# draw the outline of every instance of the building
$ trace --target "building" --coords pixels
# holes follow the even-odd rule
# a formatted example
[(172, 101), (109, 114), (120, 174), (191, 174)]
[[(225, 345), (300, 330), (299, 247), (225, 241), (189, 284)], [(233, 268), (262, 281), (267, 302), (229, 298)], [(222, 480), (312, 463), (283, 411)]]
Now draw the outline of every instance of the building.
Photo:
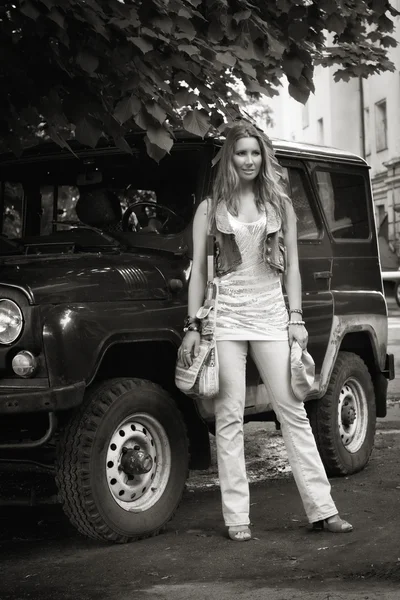
[[(392, 35), (399, 41), (399, 47), (389, 49), (389, 57), (395, 65), (396, 71), (372, 76), (367, 79), (353, 78), (346, 82), (335, 82), (332, 68), (317, 67), (315, 71), (315, 94), (311, 95), (305, 106), (292, 99), (284, 85), (281, 95), (270, 100), (274, 125), (267, 130), (271, 136), (291, 140), (322, 144), (348, 150), (364, 157), (371, 166), (371, 175), (377, 226), (400, 258), (400, 17), (395, 20), (395, 30)], [(400, 0), (392, 3), (400, 11)]]

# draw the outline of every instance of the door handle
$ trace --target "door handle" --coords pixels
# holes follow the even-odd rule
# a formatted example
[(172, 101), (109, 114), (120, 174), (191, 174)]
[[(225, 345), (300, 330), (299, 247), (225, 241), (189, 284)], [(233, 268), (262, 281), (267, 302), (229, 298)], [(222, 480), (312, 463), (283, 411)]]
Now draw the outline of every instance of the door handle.
[(319, 272), (314, 272), (314, 279), (328, 279), (332, 278), (332, 272), (330, 271), (321, 271)]

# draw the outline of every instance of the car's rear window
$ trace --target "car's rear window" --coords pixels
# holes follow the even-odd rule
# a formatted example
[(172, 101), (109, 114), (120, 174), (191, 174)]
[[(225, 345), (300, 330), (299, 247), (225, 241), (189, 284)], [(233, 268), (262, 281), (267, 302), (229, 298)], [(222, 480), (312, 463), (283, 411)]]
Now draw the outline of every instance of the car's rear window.
[(369, 239), (370, 229), (366, 193), (366, 182), (363, 175), (356, 173), (331, 171), (318, 169), (315, 173), (318, 192), (332, 237), (337, 240), (352, 239)]

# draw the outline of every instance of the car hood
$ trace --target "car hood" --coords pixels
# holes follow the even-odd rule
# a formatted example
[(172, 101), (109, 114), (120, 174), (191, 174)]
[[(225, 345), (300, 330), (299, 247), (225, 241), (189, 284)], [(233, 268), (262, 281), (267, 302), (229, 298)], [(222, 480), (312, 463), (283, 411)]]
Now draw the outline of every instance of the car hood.
[(24, 290), (32, 304), (50, 303), (57, 304), (68, 302), (90, 302), (119, 301), (137, 299), (164, 299), (168, 292), (167, 283), (160, 269), (154, 266), (154, 257), (133, 254), (101, 255), (92, 255), (45, 257), (4, 257), (0, 269), (0, 288), (4, 292), (3, 286), (17, 287)]

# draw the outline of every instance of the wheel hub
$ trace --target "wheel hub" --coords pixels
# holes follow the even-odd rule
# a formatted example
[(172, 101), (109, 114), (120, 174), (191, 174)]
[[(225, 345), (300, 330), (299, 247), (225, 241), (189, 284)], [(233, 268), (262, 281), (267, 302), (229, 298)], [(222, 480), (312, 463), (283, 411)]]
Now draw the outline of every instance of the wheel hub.
[(150, 472), (153, 467), (153, 460), (151, 456), (136, 445), (132, 450), (125, 447), (122, 448), (122, 455), (120, 465), (122, 471), (129, 476), (144, 474)]
[(344, 402), (342, 409), (342, 422), (345, 427), (347, 427), (351, 425), (355, 422), (356, 418), (356, 412), (354, 406), (352, 405), (347, 401)]
[(140, 512), (148, 509), (156, 503), (163, 493), (168, 482), (171, 468), (171, 452), (166, 432), (160, 423), (150, 415), (142, 413), (137, 413), (123, 420), (110, 437), (106, 457), (106, 475), (108, 487), (112, 496), (119, 506), (127, 511)]
[(339, 433), (343, 446), (351, 453), (356, 453), (364, 441), (368, 424), (368, 404), (364, 388), (358, 379), (354, 377), (350, 377), (343, 385), (339, 395), (338, 414), (338, 423)]

